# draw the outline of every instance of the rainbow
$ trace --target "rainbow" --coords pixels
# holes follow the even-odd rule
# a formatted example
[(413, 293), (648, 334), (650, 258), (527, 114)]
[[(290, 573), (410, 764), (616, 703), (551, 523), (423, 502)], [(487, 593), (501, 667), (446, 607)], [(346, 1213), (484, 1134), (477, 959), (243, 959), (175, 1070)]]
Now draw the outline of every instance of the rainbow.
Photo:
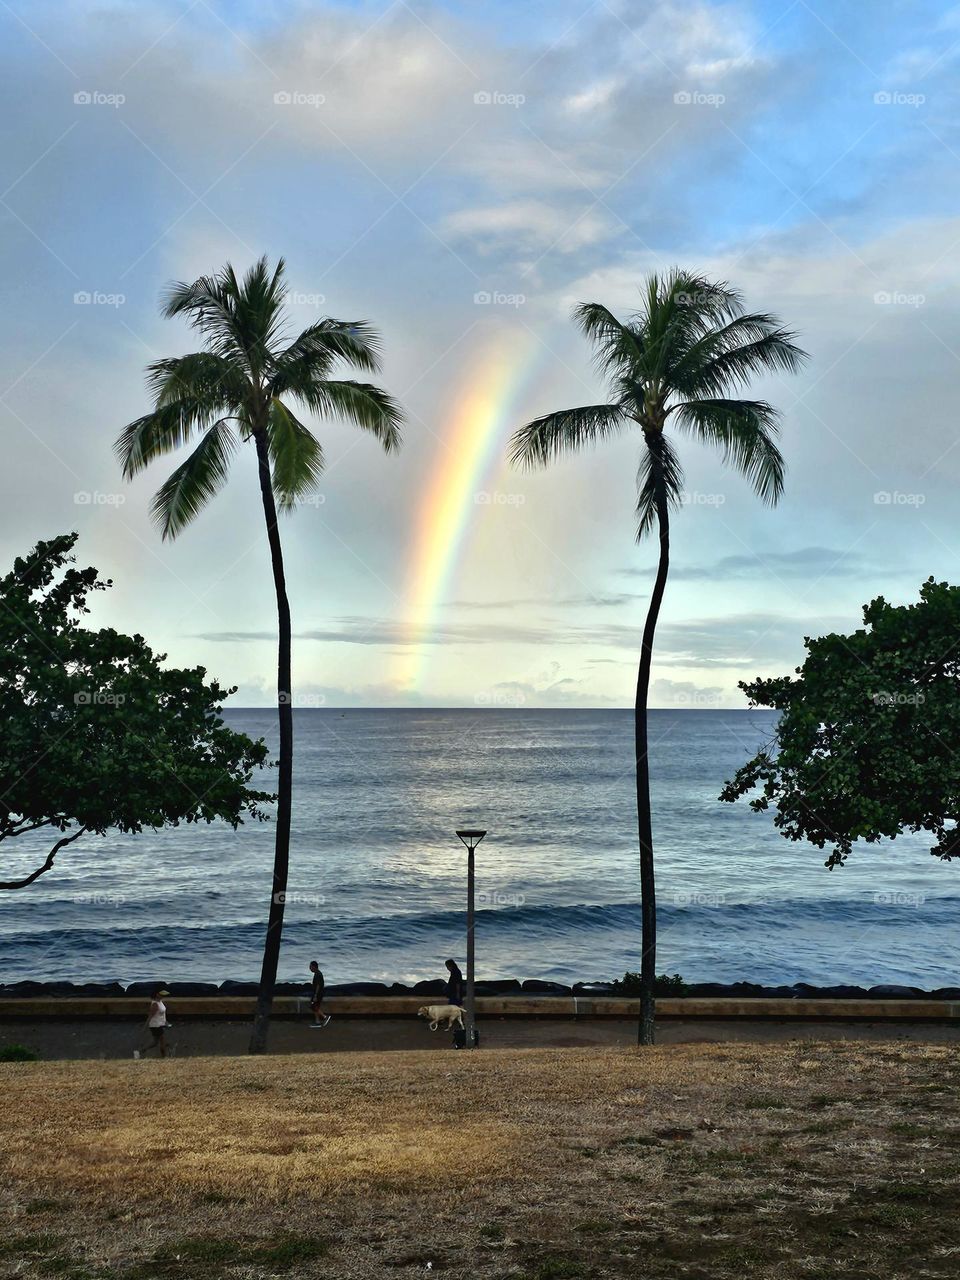
[(507, 437), (521, 424), (517, 404), (549, 352), (527, 329), (509, 330), (487, 339), (480, 347), (465, 380), (454, 390), (454, 397), (424, 490), (418, 495), (413, 546), (406, 592), (405, 628), (409, 647), (403, 657), (399, 682), (408, 692), (419, 688), (432, 648), (431, 638), (467, 544), (467, 534), (480, 526), (479, 516), (489, 509), (477, 501), (477, 495), (489, 487), (505, 463)]

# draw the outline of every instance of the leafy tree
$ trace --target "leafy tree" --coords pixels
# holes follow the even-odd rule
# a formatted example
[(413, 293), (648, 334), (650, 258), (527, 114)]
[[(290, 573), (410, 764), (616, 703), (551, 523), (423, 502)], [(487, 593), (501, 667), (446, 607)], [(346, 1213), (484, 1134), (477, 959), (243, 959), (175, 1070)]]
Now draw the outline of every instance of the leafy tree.
[(159, 488), (152, 509), (165, 539), (177, 536), (226, 482), (229, 463), (239, 443), (251, 444), (256, 452), (261, 500), (274, 579), (278, 613), (278, 668), (279, 770), (275, 857), (259, 993), (250, 1044), (252, 1054), (265, 1051), (280, 952), (288, 872), (292, 801), (293, 731), (291, 661), (291, 623), (277, 513), (290, 510), (319, 483), (323, 468), (323, 451), (314, 433), (292, 412), (290, 401), (316, 416), (342, 418), (373, 434), (387, 452), (399, 448), (401, 414), (395, 401), (376, 385), (331, 376), (339, 365), (375, 372), (379, 367), (379, 339), (367, 323), (323, 318), (288, 343), (284, 336), (284, 261), (271, 273), (263, 257), (239, 280), (229, 263), (217, 274), (170, 287), (162, 312), (169, 318), (185, 316), (206, 341), (204, 351), (156, 361), (147, 370), (154, 401), (153, 411), (127, 425), (116, 444), (127, 479), (161, 457), (182, 447), (199, 431), (199, 444)]
[(656, 529), (659, 541), (659, 562), (642, 637), (635, 701), (635, 750), (642, 909), (641, 1010), (638, 1034), (641, 1044), (653, 1043), (656, 960), (655, 880), (648, 765), (647, 702), (655, 632), (669, 570), (669, 513), (683, 501), (683, 473), (669, 432), (677, 432), (719, 447), (724, 461), (746, 476), (764, 502), (775, 503), (782, 492), (784, 461), (775, 443), (778, 413), (768, 402), (733, 397), (755, 374), (796, 370), (806, 356), (772, 315), (745, 312), (741, 295), (730, 287), (678, 269), (663, 275), (651, 274), (641, 290), (641, 309), (622, 322), (600, 303), (584, 303), (575, 308), (574, 319), (595, 348), (597, 366), (609, 384), (611, 397), (602, 403), (552, 413), (524, 425), (512, 438), (512, 460), (528, 466), (545, 465), (561, 455), (632, 430), (639, 430), (637, 540)]
[(960, 855), (960, 754), (960, 588), (930, 579), (921, 586), (919, 603), (894, 607), (880, 596), (863, 608), (863, 629), (804, 640), (808, 655), (796, 675), (740, 683), (753, 706), (773, 708), (780, 713), (773, 741), (738, 771), (719, 798), (730, 803), (760, 787), (749, 806), (760, 813), (774, 806), (774, 825), (788, 838), (830, 848), (827, 867), (843, 865), (857, 839), (872, 842), (909, 832), (927, 831), (936, 838), (930, 852), (944, 860)]
[[(110, 629), (93, 630), (80, 625), (90, 594), (110, 587), (94, 568), (74, 569), (71, 551), (78, 535), (72, 533), (39, 543), (0, 582), (0, 847), (19, 862), (46, 832), (53, 842), (40, 866), (0, 881), (0, 890), (22, 889), (53, 869), (58, 853), (85, 834), (128, 833), (193, 822), (223, 820), (236, 828), (246, 817), (264, 820), (263, 805), (274, 798), (247, 785), (266, 759), (266, 745), (224, 726), (220, 703), (234, 691), (206, 681), (204, 668), (168, 669), (139, 635), (127, 636)], [(13, 842), (34, 832), (21, 846)]]

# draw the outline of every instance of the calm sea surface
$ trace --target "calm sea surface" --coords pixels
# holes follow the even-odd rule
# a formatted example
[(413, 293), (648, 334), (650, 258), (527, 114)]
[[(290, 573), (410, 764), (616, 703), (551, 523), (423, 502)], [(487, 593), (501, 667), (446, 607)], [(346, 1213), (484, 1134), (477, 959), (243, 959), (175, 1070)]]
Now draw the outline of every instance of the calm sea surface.
[[(317, 957), (329, 980), (408, 980), (438, 976), (447, 955), (463, 956), (465, 852), (453, 833), (458, 826), (482, 826), (490, 832), (478, 851), (478, 975), (568, 981), (610, 978), (638, 965), (639, 911), (630, 711), (297, 710), (291, 886), (280, 976), (303, 979), (309, 959)], [(938, 863), (917, 837), (857, 850), (846, 869), (826, 871), (820, 850), (783, 840), (766, 817), (716, 800), (722, 785), (772, 732), (773, 714), (743, 711), (652, 711), (651, 749), (660, 913), (659, 968), (696, 981), (907, 983), (929, 987), (960, 984), (960, 866)], [(191, 826), (133, 837), (84, 838), (62, 854), (58, 868), (25, 891), (0, 895), (0, 982), (25, 978), (91, 981), (255, 979), (270, 889), (273, 823), (239, 829)], [(275, 712), (252, 710), (226, 713), (231, 726), (276, 743)]]

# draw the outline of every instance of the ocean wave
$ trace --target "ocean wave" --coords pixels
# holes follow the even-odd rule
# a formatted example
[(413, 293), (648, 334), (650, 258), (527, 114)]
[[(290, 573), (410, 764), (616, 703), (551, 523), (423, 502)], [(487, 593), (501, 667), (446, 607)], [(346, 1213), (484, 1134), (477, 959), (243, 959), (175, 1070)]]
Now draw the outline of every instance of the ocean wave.
[[(902, 928), (910, 920), (919, 928), (960, 924), (960, 897), (943, 896), (916, 901), (916, 895), (877, 892), (876, 899), (723, 901), (716, 895), (699, 894), (677, 895), (690, 901), (658, 903), (658, 920), (662, 930), (688, 926), (712, 933), (790, 931), (824, 925)], [(80, 951), (105, 950), (128, 954), (147, 948), (158, 939), (207, 948), (219, 942), (259, 946), (265, 922), (259, 918), (222, 921), (180, 919), (176, 922), (122, 924), (92, 927), (52, 924), (44, 929), (7, 929), (0, 943), (0, 965), (11, 955), (59, 946)], [(476, 909), (476, 931), (485, 938), (554, 938), (559, 934), (596, 935), (613, 931), (640, 931), (641, 907), (640, 901), (613, 903), (514, 903)], [(319, 937), (365, 945), (415, 946), (417, 942), (463, 933), (465, 911), (445, 909), (343, 917), (320, 914), (310, 919), (288, 918), (283, 935), (289, 943)], [(140, 904), (146, 915), (150, 904)]]

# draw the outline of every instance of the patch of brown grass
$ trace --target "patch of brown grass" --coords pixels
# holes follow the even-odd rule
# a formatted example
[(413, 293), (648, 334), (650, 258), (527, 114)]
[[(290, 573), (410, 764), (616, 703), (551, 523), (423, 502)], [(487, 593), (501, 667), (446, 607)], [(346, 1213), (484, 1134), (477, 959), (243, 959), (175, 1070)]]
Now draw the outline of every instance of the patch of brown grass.
[(307, 1057), (20, 1064), (0, 1067), (0, 1207), (3, 1213), (0, 1271), (24, 1277), (62, 1275), (68, 1280), (138, 1280), (170, 1274), (241, 1280), (255, 1274), (378, 1278), (432, 1270), (451, 1276), (548, 1280), (565, 1276), (768, 1277), (801, 1280), (835, 1272), (851, 1278), (908, 1275), (922, 1256), (925, 1276), (955, 1275), (960, 1242), (952, 1211), (960, 1178), (960, 1066), (949, 1047), (891, 1044), (686, 1045), (642, 1050), (547, 1050), (323, 1055)]

